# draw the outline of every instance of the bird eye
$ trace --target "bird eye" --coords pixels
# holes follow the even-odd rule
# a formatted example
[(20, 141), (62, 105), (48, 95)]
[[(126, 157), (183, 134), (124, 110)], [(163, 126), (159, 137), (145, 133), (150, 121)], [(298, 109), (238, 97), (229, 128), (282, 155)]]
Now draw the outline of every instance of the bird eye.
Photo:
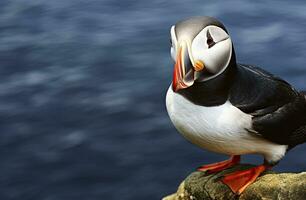
[(173, 46), (172, 42), (172, 38), (170, 38), (170, 45)]
[(209, 48), (210, 48), (216, 44), (213, 39), (209, 31), (207, 31), (207, 42), (206, 40), (208, 47)]
[(207, 44), (209, 47), (209, 48), (213, 46), (215, 44), (213, 40), (214, 39), (209, 38), (208, 40), (207, 38)]

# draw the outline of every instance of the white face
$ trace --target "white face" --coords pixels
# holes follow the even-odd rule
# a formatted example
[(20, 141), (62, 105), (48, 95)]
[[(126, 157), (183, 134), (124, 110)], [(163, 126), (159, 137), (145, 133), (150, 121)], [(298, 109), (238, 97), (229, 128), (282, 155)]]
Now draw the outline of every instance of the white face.
[(176, 62), (177, 50), (178, 46), (177, 48), (177, 40), (175, 32), (175, 26), (172, 26), (171, 29), (170, 33), (171, 35), (171, 39), (170, 37), (171, 43), (171, 51), (170, 49), (171, 56), (174, 61), (175, 62)]
[(176, 61), (177, 53), (179, 44), (185, 42), (187, 43), (189, 51), (189, 55), (192, 63), (199, 61), (203, 62), (206, 70), (212, 75), (204, 77), (201, 77), (201, 81), (205, 81), (217, 76), (225, 70), (229, 63), (232, 55), (232, 42), (229, 36), (222, 28), (212, 25), (205, 27), (191, 42), (186, 38), (180, 39), (178, 42), (175, 33), (175, 28), (176, 27), (172, 26), (171, 31), (171, 41), (172, 39), (171, 56), (175, 62)]

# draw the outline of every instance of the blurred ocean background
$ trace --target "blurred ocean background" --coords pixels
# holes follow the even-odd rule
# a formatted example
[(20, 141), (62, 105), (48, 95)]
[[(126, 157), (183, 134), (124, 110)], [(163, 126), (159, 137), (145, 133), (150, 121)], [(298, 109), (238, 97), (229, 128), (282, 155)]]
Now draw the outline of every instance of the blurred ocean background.
[[(35, 0), (0, 0), (0, 177), (0, 200), (99, 200), (103, 199), (122, 200), (133, 200), (138, 199), (155, 200), (175, 191), (180, 181), (201, 164), (219, 161), (227, 157), (203, 150), (189, 143), (178, 134), (167, 116), (165, 105), (165, 95), (172, 78), (173, 63), (170, 58), (169, 29), (176, 21), (195, 15), (207, 15), (216, 17), (224, 22), (232, 37), (235, 47), (238, 61), (257, 65), (283, 78), (299, 89), (306, 89), (306, 1), (262, 1), (240, 0), (227, 1), (175, 0), (157, 0), (153, 1), (133, 0), (86, 0), (55, 0), (51, 1)], [(306, 144), (291, 150), (275, 169), (279, 171), (306, 171)], [(257, 156), (247, 156), (244, 162), (259, 163), (262, 159)]]

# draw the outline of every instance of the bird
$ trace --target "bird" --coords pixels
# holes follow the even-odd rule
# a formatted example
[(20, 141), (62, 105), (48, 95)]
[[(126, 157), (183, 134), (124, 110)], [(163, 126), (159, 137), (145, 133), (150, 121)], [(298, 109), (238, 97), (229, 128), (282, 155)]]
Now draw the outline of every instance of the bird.
[(298, 145), (306, 142), (306, 92), (297, 90), (284, 80), (254, 65), (237, 63), (233, 42), (228, 32), (223, 24), (215, 18), (207, 16), (197, 16), (179, 21), (170, 28), (171, 56), (174, 62), (174, 66), (172, 82), (166, 93), (166, 108), (171, 121), (178, 132), (190, 142), (204, 149), (229, 156), (229, 160), (201, 166), (197, 170), (209, 173), (215, 173), (231, 167), (239, 163), (242, 155), (251, 154), (257, 154), (263, 156), (263, 163), (245, 170), (239, 170), (224, 175), (221, 179), (235, 194), (239, 195), (265, 171), (278, 164), (288, 151)]

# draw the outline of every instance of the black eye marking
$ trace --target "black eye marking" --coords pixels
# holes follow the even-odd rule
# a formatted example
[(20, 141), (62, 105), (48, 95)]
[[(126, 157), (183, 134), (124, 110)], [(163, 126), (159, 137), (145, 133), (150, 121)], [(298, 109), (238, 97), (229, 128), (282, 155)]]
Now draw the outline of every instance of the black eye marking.
[(206, 40), (208, 47), (209, 48), (210, 48), (214, 46), (216, 44), (213, 39), (208, 29), (207, 34), (207, 42)]
[(173, 46), (172, 39), (170, 36), (170, 45)]

